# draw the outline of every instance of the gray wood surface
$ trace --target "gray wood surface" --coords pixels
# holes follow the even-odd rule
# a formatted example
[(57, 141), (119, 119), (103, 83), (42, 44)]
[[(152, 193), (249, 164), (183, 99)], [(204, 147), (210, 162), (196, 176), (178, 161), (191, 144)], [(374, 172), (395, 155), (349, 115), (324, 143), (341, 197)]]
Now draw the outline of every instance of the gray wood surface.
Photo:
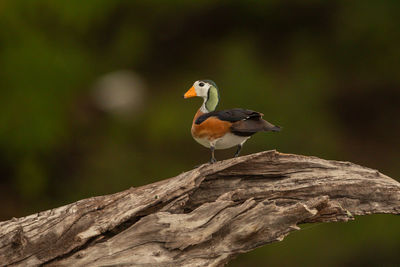
[(54, 266), (222, 266), (236, 255), (275, 241), (280, 241), (290, 232), (298, 229), (298, 224), (309, 222), (323, 222), (346, 221), (354, 219), (354, 215), (364, 215), (376, 213), (400, 214), (400, 183), (374, 170), (347, 162), (332, 161), (311, 157), (268, 151), (255, 154), (204, 165), (175, 177), (137, 188), (132, 188), (115, 194), (84, 199), (68, 205), (21, 218), (0, 222), (0, 265), (31, 266), (41, 265)]

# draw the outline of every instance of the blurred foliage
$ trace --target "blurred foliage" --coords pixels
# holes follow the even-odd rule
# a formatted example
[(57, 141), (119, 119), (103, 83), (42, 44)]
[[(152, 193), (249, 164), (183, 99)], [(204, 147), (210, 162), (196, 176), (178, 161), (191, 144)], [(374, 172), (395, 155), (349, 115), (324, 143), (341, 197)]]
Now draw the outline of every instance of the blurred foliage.
[[(400, 177), (399, 153), (400, 147), (400, 89), (400, 1), (368, 1), (158, 1), (89, 0), (85, 1), (34, 1), (2, 0), (0, 4), (0, 197), (2, 204), (0, 219), (7, 219), (58, 206), (86, 197), (111, 193), (176, 175), (208, 160), (210, 152), (193, 141), (190, 135), (191, 120), (201, 101), (184, 101), (181, 97), (196, 79), (211, 78), (219, 85), (221, 95), (220, 108), (245, 107), (263, 112), (267, 120), (285, 127), (280, 134), (256, 134), (244, 147), (244, 154), (275, 148), (280, 151), (351, 161), (377, 169), (392, 177)], [(400, 238), (399, 217), (382, 215), (363, 218), (344, 224), (324, 224), (292, 234), (282, 242), (269, 245), (242, 256), (232, 262), (231, 266), (257, 265), (294, 266), (399, 265)], [(132, 113), (123, 115), (101, 108), (95, 100), (96, 84), (106, 75), (127, 69), (141, 79), (145, 93), (131, 102), (140, 105)], [(233, 150), (217, 152), (217, 159), (231, 157)]]

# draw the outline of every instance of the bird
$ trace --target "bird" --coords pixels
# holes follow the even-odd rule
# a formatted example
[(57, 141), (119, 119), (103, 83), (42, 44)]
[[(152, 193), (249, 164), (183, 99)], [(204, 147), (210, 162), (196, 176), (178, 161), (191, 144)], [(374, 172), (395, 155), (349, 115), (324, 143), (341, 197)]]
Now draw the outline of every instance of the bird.
[(218, 86), (211, 80), (199, 80), (194, 82), (193, 86), (183, 95), (184, 99), (195, 97), (199, 97), (203, 98), (203, 103), (194, 116), (191, 129), (191, 134), (195, 141), (211, 150), (211, 156), (210, 163), (214, 163), (217, 161), (215, 157), (214, 150), (227, 149), (236, 146), (238, 147), (233, 157), (238, 157), (241, 150), (245, 142), (254, 134), (258, 132), (269, 132), (267, 131), (278, 132), (281, 130), (281, 126), (276, 126), (261, 118), (264, 114), (256, 111), (239, 108), (215, 111), (220, 99)]

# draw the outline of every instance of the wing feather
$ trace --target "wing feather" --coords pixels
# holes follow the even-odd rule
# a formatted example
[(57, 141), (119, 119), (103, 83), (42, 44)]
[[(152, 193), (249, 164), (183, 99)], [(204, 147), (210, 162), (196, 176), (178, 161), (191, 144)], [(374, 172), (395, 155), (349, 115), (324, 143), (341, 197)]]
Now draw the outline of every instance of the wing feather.
[(237, 108), (233, 109), (210, 112), (202, 115), (196, 119), (195, 124), (199, 125), (206, 120), (211, 117), (215, 117), (223, 121), (227, 121), (232, 123), (231, 132), (237, 135), (244, 136), (250, 136), (260, 131), (280, 131), (280, 127), (272, 124), (262, 119), (263, 114), (262, 113), (251, 110)]
[(233, 109), (219, 111), (215, 111), (204, 114), (198, 118), (195, 122), (196, 124), (200, 124), (204, 121), (210, 117), (216, 117), (221, 120), (224, 121), (235, 122), (248, 119), (255, 118), (260, 118), (264, 115), (263, 114), (255, 111), (237, 108)]

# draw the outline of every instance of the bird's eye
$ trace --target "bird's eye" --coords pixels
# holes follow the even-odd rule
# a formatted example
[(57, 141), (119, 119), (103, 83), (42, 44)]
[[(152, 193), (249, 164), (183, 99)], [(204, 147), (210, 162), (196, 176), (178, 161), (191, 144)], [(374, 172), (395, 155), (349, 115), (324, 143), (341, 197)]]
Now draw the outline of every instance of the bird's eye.
[(199, 86), (202, 87), (204, 86), (204, 83), (201, 82), (200, 84), (199, 82)]

